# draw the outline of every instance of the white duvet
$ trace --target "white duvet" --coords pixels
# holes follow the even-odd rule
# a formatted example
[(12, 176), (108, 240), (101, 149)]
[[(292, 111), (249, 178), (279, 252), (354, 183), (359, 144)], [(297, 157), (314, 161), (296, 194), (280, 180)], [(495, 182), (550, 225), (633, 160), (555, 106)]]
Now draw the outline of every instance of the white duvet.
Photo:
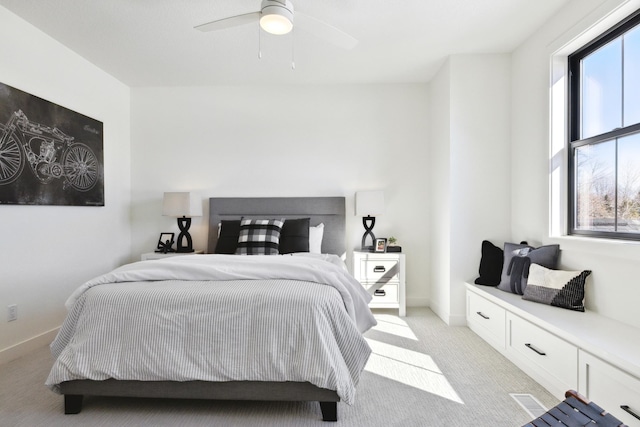
[(241, 381), (307, 381), (319, 387), (335, 390), (344, 402), (351, 404), (359, 378), (371, 351), (361, 334), (376, 323), (367, 305), (371, 297), (344, 268), (339, 258), (330, 256), (266, 256), (194, 255), (130, 264), (91, 280), (78, 288), (67, 301), (69, 314), (51, 348), (56, 359), (46, 384), (55, 391), (61, 382), (77, 379), (101, 380), (110, 378), (149, 381)]
[(371, 296), (344, 268), (340, 268), (342, 261), (335, 255), (325, 254), (314, 256), (314, 254), (298, 254), (298, 256), (285, 255), (281, 256), (196, 255), (190, 255), (164, 259), (160, 261), (140, 262), (124, 265), (107, 274), (94, 278), (76, 289), (64, 305), (70, 309), (74, 302), (89, 288), (108, 283), (173, 280), (201, 280), (282, 279), (300, 280), (319, 283), (331, 286), (337, 289), (343, 298), (346, 310), (356, 323), (362, 334), (376, 324), (368, 306)]

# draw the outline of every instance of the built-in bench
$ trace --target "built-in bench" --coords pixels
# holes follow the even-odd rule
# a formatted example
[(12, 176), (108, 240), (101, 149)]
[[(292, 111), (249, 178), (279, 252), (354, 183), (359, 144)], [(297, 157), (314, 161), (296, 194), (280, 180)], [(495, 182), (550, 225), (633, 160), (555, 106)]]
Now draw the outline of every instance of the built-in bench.
[(640, 419), (630, 413), (640, 416), (640, 329), (611, 319), (590, 311), (578, 312), (524, 300), (519, 296), (491, 287), (467, 284), (467, 322), (469, 327), (501, 353), (561, 400), (566, 390), (575, 389), (631, 426), (640, 426)]

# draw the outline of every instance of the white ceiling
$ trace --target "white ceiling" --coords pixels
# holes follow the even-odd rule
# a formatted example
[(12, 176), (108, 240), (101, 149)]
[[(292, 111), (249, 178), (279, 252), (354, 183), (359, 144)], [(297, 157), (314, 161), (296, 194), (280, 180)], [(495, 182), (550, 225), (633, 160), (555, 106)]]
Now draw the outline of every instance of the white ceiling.
[(206, 33), (195, 30), (194, 26), (229, 16), (259, 10), (260, 0), (0, 0), (0, 4), (40, 29), (129, 86), (186, 86), (228, 84), (255, 84), (396, 83), (429, 81), (447, 55), (467, 53), (503, 53), (512, 51), (569, 0), (292, 0), (296, 10), (331, 24), (358, 39), (359, 43), (353, 50), (344, 50), (299, 29), (293, 35), (295, 70), (291, 68), (292, 50), (292, 35), (274, 36), (262, 32), (262, 59), (258, 59), (258, 24)]

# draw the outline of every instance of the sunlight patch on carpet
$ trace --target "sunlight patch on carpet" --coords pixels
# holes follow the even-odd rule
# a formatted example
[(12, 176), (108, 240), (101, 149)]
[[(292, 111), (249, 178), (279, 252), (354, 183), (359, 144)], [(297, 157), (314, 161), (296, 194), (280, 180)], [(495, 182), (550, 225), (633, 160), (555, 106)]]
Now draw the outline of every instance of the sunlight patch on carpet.
[(404, 320), (397, 316), (384, 314), (377, 314), (373, 317), (377, 320), (378, 324), (371, 329), (373, 330), (398, 336), (414, 340), (418, 340), (415, 334)]
[(372, 373), (450, 400), (462, 404), (463, 402), (432, 358), (428, 355), (370, 339), (366, 339), (373, 351), (364, 370)]

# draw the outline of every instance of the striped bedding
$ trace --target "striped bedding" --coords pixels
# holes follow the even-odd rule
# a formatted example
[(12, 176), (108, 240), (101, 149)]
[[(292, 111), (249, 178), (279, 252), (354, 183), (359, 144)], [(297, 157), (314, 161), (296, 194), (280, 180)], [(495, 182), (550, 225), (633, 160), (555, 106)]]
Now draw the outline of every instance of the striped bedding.
[[(224, 256), (205, 256), (177, 257), (173, 260), (148, 261), (124, 267), (124, 276), (116, 271), (84, 284), (70, 299), (70, 311), (51, 349), (56, 361), (45, 384), (56, 392), (61, 382), (77, 379), (105, 380), (109, 378), (146, 381), (290, 381), (309, 382), (319, 387), (336, 391), (343, 402), (353, 404), (356, 386), (371, 350), (361, 334), (375, 323), (366, 303), (368, 299), (360, 294), (362, 287), (339, 267), (323, 260), (300, 257), (232, 257), (256, 260), (248, 263), (272, 263), (265, 278), (254, 278), (259, 267), (248, 265), (248, 277), (244, 278), (236, 270), (243, 269), (227, 262), (228, 267), (214, 267), (233, 279), (222, 279), (215, 273), (208, 279), (202, 277), (207, 265), (224, 264)], [(303, 280), (288, 278), (286, 264), (303, 276)], [(162, 279), (159, 270), (184, 275), (188, 280), (172, 277)], [(305, 280), (304, 268), (314, 271), (315, 281)], [(154, 280), (142, 280), (147, 275)]]

